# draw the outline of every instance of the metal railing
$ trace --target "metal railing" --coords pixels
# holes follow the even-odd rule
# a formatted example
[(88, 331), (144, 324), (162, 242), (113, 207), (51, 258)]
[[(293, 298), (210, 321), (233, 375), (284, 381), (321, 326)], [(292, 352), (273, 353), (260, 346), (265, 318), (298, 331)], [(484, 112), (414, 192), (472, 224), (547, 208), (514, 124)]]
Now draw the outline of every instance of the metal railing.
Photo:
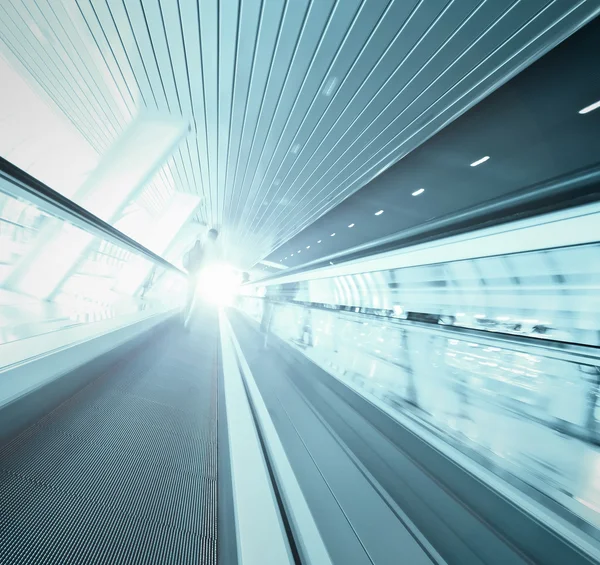
[(0, 191), (19, 199), (25, 199), (42, 210), (87, 232), (126, 248), (137, 254), (141, 254), (156, 264), (171, 270), (184, 274), (179, 268), (87, 210), (70, 200), (0, 156)]

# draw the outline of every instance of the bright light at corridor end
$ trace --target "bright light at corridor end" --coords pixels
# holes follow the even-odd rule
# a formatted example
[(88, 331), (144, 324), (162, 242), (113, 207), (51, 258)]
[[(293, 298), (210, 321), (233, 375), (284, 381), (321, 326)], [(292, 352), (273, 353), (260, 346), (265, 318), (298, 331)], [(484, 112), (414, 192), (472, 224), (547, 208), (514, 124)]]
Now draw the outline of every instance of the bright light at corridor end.
[(210, 303), (221, 306), (230, 305), (237, 294), (241, 281), (241, 273), (229, 265), (223, 264), (216, 264), (208, 267), (199, 273), (198, 278), (197, 287), (198, 297)]

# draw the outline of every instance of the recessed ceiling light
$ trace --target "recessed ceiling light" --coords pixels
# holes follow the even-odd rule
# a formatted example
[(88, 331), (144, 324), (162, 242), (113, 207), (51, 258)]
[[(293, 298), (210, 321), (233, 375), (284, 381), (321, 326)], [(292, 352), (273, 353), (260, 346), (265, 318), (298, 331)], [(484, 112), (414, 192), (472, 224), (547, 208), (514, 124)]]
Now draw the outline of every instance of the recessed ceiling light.
[(317, 242), (319, 245), (322, 241), (323, 240), (318, 240)]
[(286, 261), (288, 257), (285, 257), (285, 259)]
[(297, 253), (300, 254), (301, 252), (301, 250), (298, 250)]
[(334, 237), (336, 235), (335, 232), (331, 234), (331, 237)]
[(484, 156), (484, 157), (470, 164), (471, 167), (475, 167), (485, 162), (491, 158), (488, 156)]
[(595, 110), (599, 108), (600, 108), (600, 100), (596, 102), (579, 110), (579, 114), (586, 114)]
[(293, 257), (294, 255), (292, 252), (291, 256)]
[(423, 193), (426, 190), (423, 188), (421, 188), (413, 192), (412, 193), (413, 196), (417, 196)]
[(356, 225), (354, 223), (350, 223), (352, 224), (348, 225), (348, 228), (352, 228)]
[(380, 210), (374, 214), (377, 216), (378, 216), (382, 214), (383, 214), (384, 210)]
[(310, 249), (310, 245), (306, 247), (306, 249)]

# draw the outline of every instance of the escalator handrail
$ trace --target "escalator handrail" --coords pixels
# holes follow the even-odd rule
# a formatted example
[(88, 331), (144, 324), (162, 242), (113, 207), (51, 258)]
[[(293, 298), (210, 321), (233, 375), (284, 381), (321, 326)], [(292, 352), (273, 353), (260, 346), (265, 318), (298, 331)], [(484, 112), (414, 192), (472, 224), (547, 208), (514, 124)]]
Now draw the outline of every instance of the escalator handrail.
[(14, 197), (27, 200), (44, 211), (76, 226), (103, 239), (107, 239), (119, 246), (123, 246), (136, 254), (141, 255), (162, 267), (184, 274), (182, 270), (92, 213), (54, 190), (48, 186), (0, 156), (0, 192), (4, 192)]

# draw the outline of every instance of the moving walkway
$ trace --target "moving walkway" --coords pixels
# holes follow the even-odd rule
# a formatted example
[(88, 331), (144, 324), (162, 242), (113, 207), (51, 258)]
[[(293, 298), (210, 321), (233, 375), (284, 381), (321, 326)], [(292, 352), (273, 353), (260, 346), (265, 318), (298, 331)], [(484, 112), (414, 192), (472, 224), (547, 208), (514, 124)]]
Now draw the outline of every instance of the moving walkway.
[[(287, 274), (247, 286), (233, 307), (219, 308), (199, 305), (190, 334), (182, 331), (177, 290), (184, 280), (180, 272), (96, 219), (62, 205), (49, 192), (35, 203), (54, 222), (70, 222), (132, 255), (127, 260), (162, 270), (146, 287), (111, 309), (95, 304), (97, 315), (76, 317), (64, 304), (50, 326), (35, 319), (13, 340), (8, 332), (1, 351), (0, 447), (0, 562), (5, 563), (376, 563), (593, 563), (599, 559), (594, 486), (561, 461), (561, 453), (593, 467), (596, 457), (594, 410), (578, 420), (576, 407), (589, 407), (598, 353), (587, 307), (567, 327), (542, 320), (518, 330), (516, 319), (531, 313), (500, 311), (506, 304), (489, 300), (507, 295), (507, 286), (482, 284), (478, 295), (468, 278), (443, 292), (431, 293), (425, 283), (439, 261), (423, 247), (311, 272)], [(562, 253), (564, 265), (572, 265), (569, 253), (597, 253), (592, 233), (563, 231), (580, 240), (546, 249), (505, 249), (505, 260), (523, 266), (522, 254)], [(504, 436), (532, 433), (521, 444), (536, 461), (525, 467), (506, 440), (503, 452), (492, 432), (504, 425)], [(563, 271), (558, 295), (575, 305), (573, 292), (582, 281)], [(446, 271), (465, 273), (448, 251), (461, 248), (455, 239), (445, 251)], [(563, 214), (561, 221), (598, 214), (588, 207)], [(527, 277), (522, 273), (510, 277), (517, 293), (527, 291)], [(588, 284), (597, 277), (592, 260), (584, 262)], [(558, 381), (567, 367), (577, 367), (570, 381)], [(546, 401), (565, 398), (568, 391), (575, 391), (566, 406)], [(569, 480), (550, 480), (549, 465)], [(485, 233), (490, 242), (503, 236), (498, 230)], [(486, 260), (471, 244), (476, 256), (459, 261)], [(402, 262), (406, 280), (392, 270)], [(470, 297), (471, 303), (456, 304), (456, 296)], [(542, 458), (544, 441), (552, 457)], [(551, 234), (559, 238), (556, 216)], [(124, 262), (114, 276), (128, 272)], [(275, 288), (265, 300), (263, 287)]]

